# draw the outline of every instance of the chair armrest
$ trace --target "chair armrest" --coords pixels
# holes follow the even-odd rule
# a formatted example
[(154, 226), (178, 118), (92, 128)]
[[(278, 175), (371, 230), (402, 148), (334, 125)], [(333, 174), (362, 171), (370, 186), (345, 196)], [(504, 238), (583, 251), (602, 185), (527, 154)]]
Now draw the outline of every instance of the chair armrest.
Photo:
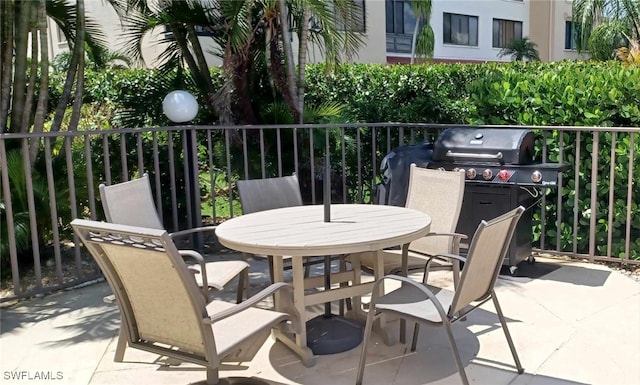
[(293, 327), (296, 332), (300, 332), (300, 323), (302, 321), (299, 313), (293, 304), (292, 285), (282, 282), (272, 284), (248, 299), (232, 307), (214, 314), (203, 320), (206, 323), (212, 324), (219, 321), (241, 312), (249, 308), (254, 306), (266, 298), (272, 295), (277, 291), (284, 290), (285, 292), (282, 298), (281, 311), (290, 314), (292, 318)]
[[(443, 254), (438, 254), (428, 257), (424, 268), (423, 275), (423, 283), (426, 284), (427, 282), (432, 261), (435, 259), (449, 259), (452, 266), (454, 283), (454, 287), (458, 288), (457, 287), (459, 281), (460, 271), (460, 267), (459, 262), (466, 262), (466, 258), (456, 254), (450, 253), (441, 253)], [(458, 262), (451, 261), (453, 260), (458, 261)]]
[(442, 237), (451, 237), (453, 242), (451, 252), (454, 253), (459, 253), (460, 248), (461, 244), (461, 241), (467, 239), (468, 237), (467, 235), (459, 233), (440, 233), (432, 232), (427, 234), (423, 237), (441, 236)]
[(460, 240), (469, 238), (467, 236), (467, 235), (459, 233), (441, 233), (431, 232), (427, 234), (426, 233), (425, 237), (434, 236), (444, 236), (453, 237), (454, 239), (459, 241)]
[(431, 258), (437, 257), (442, 258), (448, 258), (457, 260), (461, 262), (466, 262), (466, 260), (467, 258), (456, 254), (446, 253), (442, 254), (439, 254), (432, 257)]
[(214, 231), (218, 227), (216, 226), (204, 226), (200, 227), (195, 228), (182, 230), (170, 233), (170, 237), (173, 238), (184, 236), (194, 233), (204, 232), (209, 231)]
[(200, 272), (202, 275), (202, 284), (203, 282), (202, 288), (205, 299), (208, 299), (208, 282), (206, 270), (206, 264), (203, 256), (199, 253), (193, 250), (179, 250), (180, 256), (184, 258), (186, 257), (195, 259), (200, 266), (201, 269)]

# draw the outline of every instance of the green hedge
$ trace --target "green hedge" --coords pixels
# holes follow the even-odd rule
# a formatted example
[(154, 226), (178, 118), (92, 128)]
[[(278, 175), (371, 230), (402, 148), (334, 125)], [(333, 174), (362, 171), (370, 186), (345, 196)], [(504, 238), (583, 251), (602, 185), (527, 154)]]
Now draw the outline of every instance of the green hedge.
[[(342, 105), (349, 120), (368, 122), (415, 122), (469, 124), (598, 126), (640, 126), (640, 67), (622, 67), (616, 62), (578, 62), (566, 61), (555, 63), (509, 63), (398, 65), (391, 66), (357, 64), (341, 65), (328, 75), (324, 65), (309, 65), (307, 72), (307, 103), (318, 106), (323, 103), (336, 103)], [(109, 100), (117, 112), (111, 124), (120, 127), (126, 117), (136, 117), (139, 126), (169, 124), (161, 113), (161, 99), (173, 88), (173, 81), (168, 81), (155, 71), (141, 70), (110, 71), (98, 74), (89, 73), (86, 83), (86, 101), (101, 103)], [(589, 213), (592, 139), (592, 133), (583, 133), (581, 137), (581, 152), (578, 197), (575, 192), (573, 168), (565, 174), (565, 186), (562, 191), (563, 207), (562, 248), (568, 251), (572, 249), (573, 203), (577, 199), (580, 212), (578, 230), (578, 252), (588, 251), (589, 215), (597, 215), (597, 244), (606, 244), (607, 229), (608, 180), (612, 133), (600, 133), (598, 203), (595, 213)], [(636, 140), (635, 148), (630, 149), (629, 134), (618, 134), (614, 143), (617, 156), (615, 174), (614, 237), (613, 254), (618, 257), (624, 250), (628, 172), (625, 166), (629, 155), (640, 151), (640, 140)], [(564, 133), (564, 162), (575, 165), (576, 133)], [(558, 134), (546, 137), (549, 161), (558, 161)], [(636, 202), (632, 208), (632, 235), (640, 232), (640, 216)], [(548, 214), (547, 241), (555, 244), (555, 216)], [(632, 257), (640, 260), (640, 239), (632, 247)], [(547, 200), (547, 213), (555, 213), (555, 197)], [(204, 112), (199, 115), (198, 122), (205, 123), (215, 121)], [(640, 199), (640, 191), (634, 185), (632, 203)], [(62, 87), (52, 84), (53, 94)], [(538, 236), (540, 219), (536, 217)], [(539, 134), (539, 151), (543, 139)], [(263, 104), (274, 103), (266, 99)], [(371, 146), (362, 145), (364, 151)]]
[[(640, 127), (640, 67), (624, 67), (616, 63), (588, 62), (564, 62), (551, 64), (516, 64), (508, 66), (495, 66), (471, 84), (468, 90), (474, 106), (474, 113), (470, 122), (480, 124), (507, 124), (573, 126)], [(596, 215), (596, 243), (600, 254), (607, 253), (609, 185), (611, 149), (614, 135), (611, 131), (599, 134), (597, 201), (595, 212), (589, 211), (591, 200), (591, 179), (593, 144), (593, 133), (581, 134), (579, 162), (582, 166), (578, 178), (578, 195), (575, 186), (575, 172), (573, 168), (564, 174), (566, 183), (562, 190), (562, 204), (563, 225), (561, 229), (561, 244), (563, 249), (572, 250), (573, 205), (578, 199), (578, 251), (588, 252), (590, 215)], [(629, 182), (627, 165), (629, 154), (637, 154), (640, 150), (640, 141), (636, 140), (634, 148), (630, 148), (630, 134), (618, 133), (613, 142), (617, 165), (614, 169), (614, 198), (612, 232), (612, 255), (622, 257), (625, 249), (627, 186)], [(575, 133), (564, 133), (565, 152), (563, 161), (573, 166), (576, 162), (576, 150), (577, 142)], [(637, 204), (640, 194), (640, 190), (634, 185), (632, 193), (631, 233), (636, 235), (640, 229), (640, 218)], [(547, 138), (549, 161), (558, 161), (559, 132)], [(546, 230), (554, 245), (556, 236), (555, 217), (549, 214), (546, 218), (553, 228)], [(640, 260), (640, 240), (632, 238), (631, 257)], [(556, 213), (555, 198), (547, 201), (547, 212)], [(538, 140), (537, 150), (542, 149), (542, 140)]]
[(405, 65), (388, 66), (380, 65), (354, 64), (341, 66), (328, 76), (323, 65), (309, 66), (307, 73), (307, 100), (313, 104), (330, 101), (345, 104), (350, 115), (363, 122), (419, 122), (442, 123), (463, 123), (466, 117), (470, 117), (471, 100), (465, 86), (479, 77), (482, 67), (477, 65), (462, 64), (409, 66)]
[[(176, 78), (175, 74), (169, 74), (151, 69), (108, 69), (102, 72), (95, 72), (90, 70), (86, 72), (84, 89), (84, 103), (98, 105), (107, 106), (112, 112), (109, 117), (111, 127), (120, 128), (131, 128), (149, 126), (164, 126), (173, 124), (164, 115), (162, 111), (162, 101), (167, 94), (176, 89), (186, 89), (201, 99), (198, 103), (204, 107), (203, 96), (199, 95), (197, 88)], [(50, 103), (50, 109), (54, 109), (58, 102), (63, 88), (64, 78), (63, 73), (57, 73), (52, 76), (49, 87)], [(210, 124), (215, 121), (214, 113), (201, 108), (194, 123)], [(214, 76), (214, 81), (219, 81), (219, 76)]]

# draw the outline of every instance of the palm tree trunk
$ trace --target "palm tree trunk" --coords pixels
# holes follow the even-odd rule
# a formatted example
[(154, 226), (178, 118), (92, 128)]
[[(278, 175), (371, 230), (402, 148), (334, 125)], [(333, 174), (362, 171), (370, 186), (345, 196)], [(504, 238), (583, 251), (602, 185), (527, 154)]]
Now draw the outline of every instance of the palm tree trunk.
[(256, 124), (257, 120), (253, 110), (253, 107), (251, 101), (251, 94), (249, 86), (249, 80), (246, 75), (251, 69), (252, 62), (246, 55), (238, 54), (234, 54), (234, 67), (233, 82), (235, 91), (237, 94), (237, 103), (236, 107), (237, 114), (237, 118), (240, 124)]
[[(84, 58), (84, 51), (82, 46), (78, 42), (78, 37), (76, 36), (75, 42), (68, 42), (73, 47), (72, 54), (64, 85), (58, 104), (55, 111), (51, 129), (52, 132), (56, 132), (60, 130), (61, 126), (66, 110), (67, 104), (69, 100), (78, 69), (81, 57)], [(77, 14), (76, 17), (80, 17)]]
[(296, 105), (297, 101), (293, 100), (294, 96), (289, 89), (289, 84), (287, 77), (286, 69), (282, 65), (283, 60), (282, 59), (281, 51), (279, 48), (279, 40), (275, 39), (271, 39), (268, 43), (267, 50), (269, 53), (269, 66), (270, 79), (272, 83), (279, 92), (284, 101), (294, 114), (294, 122), (298, 122), (296, 111)]
[(69, 126), (69, 130), (77, 130), (80, 117), (83, 96), (84, 80), (84, 68), (85, 62), (84, 57), (85, 35), (85, 17), (84, 0), (77, 0), (76, 7), (76, 40), (74, 50), (78, 56), (77, 76), (74, 100)]
[(77, 70), (79, 58), (74, 49), (71, 58), (61, 96), (55, 111), (51, 129), (52, 132), (59, 132), (65, 114), (66, 108), (73, 86)]
[(413, 64), (415, 63), (416, 51), (417, 38), (419, 30), (420, 23), (421, 21), (421, 17), (416, 17), (416, 21), (415, 23), (414, 30), (412, 38), (411, 53), (410, 63)]
[[(49, 66), (48, 47), (48, 31), (46, 19), (46, 0), (39, 0), (37, 9), (38, 11), (38, 30), (40, 46), (40, 88), (34, 117), (33, 132), (39, 133), (43, 131), (45, 118), (47, 113), (48, 99)], [(31, 144), (30, 158), (33, 164), (39, 150), (39, 142), (34, 140)]]
[[(24, 133), (29, 132), (30, 125), (33, 106), (33, 99), (35, 92), (35, 87), (38, 64), (38, 52), (39, 46), (37, 42), (38, 40), (36, 27), (35, 26), (30, 29), (31, 43), (31, 62), (29, 72), (29, 79), (26, 91), (24, 107), (22, 119), (22, 125), (19, 131)], [(35, 18), (39, 17), (36, 13)]]
[[(205, 74), (202, 74), (206, 71), (200, 71), (197, 63), (189, 47), (187, 34), (182, 30), (181, 31), (180, 25), (171, 25), (171, 30), (178, 45), (181, 51), (183, 57), (197, 85), (206, 84)], [(205, 93), (209, 93), (208, 89)], [(208, 73), (208, 69), (206, 72)]]
[(297, 89), (298, 101), (299, 115), (298, 124), (304, 124), (304, 106), (305, 86), (306, 66), (306, 62), (308, 47), (308, 21), (310, 18), (310, 10), (308, 6), (305, 6), (303, 14), (303, 21), (301, 24), (299, 40), (298, 67), (298, 85)]
[(11, 86), (13, 75), (13, 65), (12, 61), (14, 49), (14, 0), (0, 1), (0, 39), (2, 50), (0, 53), (0, 118), (0, 133), (4, 133), (7, 129), (8, 117), (11, 93)]
[(28, 1), (26, 2), (21, 2), (19, 7), (15, 9), (18, 11), (15, 39), (15, 65), (12, 91), (11, 114), (11, 126), (16, 130), (20, 130), (22, 126), (22, 120), (24, 112), (25, 95), (26, 91), (27, 57), (27, 51), (29, 31), (29, 23), (31, 14), (32, 2)]
[(291, 43), (291, 35), (288, 26), (287, 12), (286, 5), (286, 0), (278, 0), (279, 14), (283, 47), (285, 54), (285, 68), (287, 76), (287, 83), (288, 89), (291, 95), (291, 99), (294, 103), (293, 107), (294, 113), (297, 117), (301, 116), (300, 106), (299, 105), (297, 91), (297, 84), (295, 70), (295, 66), (293, 58), (293, 51)]
[(191, 44), (197, 65), (199, 68), (199, 73), (201, 73), (207, 89), (206, 93), (210, 93), (214, 91), (213, 83), (210, 75), (209, 68), (204, 55), (200, 42), (198, 38), (194, 27), (189, 25), (189, 30), (187, 36)]

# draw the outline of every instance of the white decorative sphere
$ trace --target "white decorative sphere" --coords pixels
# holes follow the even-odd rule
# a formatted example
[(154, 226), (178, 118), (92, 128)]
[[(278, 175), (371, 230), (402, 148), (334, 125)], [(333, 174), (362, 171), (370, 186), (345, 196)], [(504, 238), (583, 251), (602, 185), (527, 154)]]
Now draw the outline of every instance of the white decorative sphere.
[(177, 90), (169, 93), (164, 99), (162, 105), (164, 114), (173, 122), (179, 123), (186, 122), (194, 119), (198, 112), (198, 104), (194, 96), (187, 91)]

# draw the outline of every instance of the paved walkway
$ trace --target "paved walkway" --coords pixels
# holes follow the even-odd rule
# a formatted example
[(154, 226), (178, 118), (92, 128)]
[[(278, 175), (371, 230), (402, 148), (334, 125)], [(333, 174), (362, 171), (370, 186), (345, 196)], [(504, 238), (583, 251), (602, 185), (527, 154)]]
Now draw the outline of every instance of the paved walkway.
[[(491, 304), (487, 304), (454, 328), (468, 376), (472, 383), (492, 385), (510, 384), (517, 385), (640, 384), (640, 284), (604, 266), (553, 260), (537, 262), (553, 271), (537, 279), (506, 277), (499, 280), (496, 289), (526, 373), (517, 375), (505, 340)], [(168, 366), (166, 360), (149, 353), (127, 349), (124, 363), (113, 363), (119, 319), (116, 306), (103, 303), (102, 298), (111, 292), (105, 282), (23, 302), (15, 306), (1, 310), (0, 369), (3, 384), (186, 384), (205, 381), (205, 372), (201, 367), (185, 364)], [(422, 327), (417, 352), (411, 353), (405, 345), (385, 346), (375, 335), (368, 358), (364, 384), (460, 384), (459, 379), (443, 329)], [(269, 339), (251, 362), (224, 366), (223, 377), (250, 377), (272, 384), (355, 384), (355, 372), (360, 348), (343, 353), (318, 357), (315, 367), (305, 368), (287, 348)], [(268, 279), (264, 262), (252, 263), (252, 284), (263, 285)], [(440, 284), (448, 284), (444, 276), (439, 276)], [(232, 291), (221, 294), (234, 298)]]

